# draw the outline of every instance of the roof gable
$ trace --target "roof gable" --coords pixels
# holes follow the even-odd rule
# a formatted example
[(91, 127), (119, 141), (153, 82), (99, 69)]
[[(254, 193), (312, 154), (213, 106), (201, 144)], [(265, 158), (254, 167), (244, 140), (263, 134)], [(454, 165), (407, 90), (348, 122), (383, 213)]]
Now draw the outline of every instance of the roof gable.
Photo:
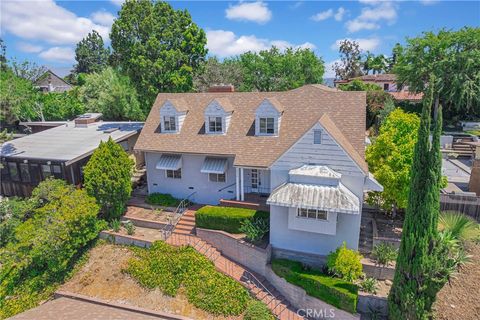
[(233, 112), (233, 106), (231, 102), (230, 102), (228, 98), (215, 98), (209, 103), (205, 109), (205, 114), (215, 114), (219, 112), (225, 113), (229, 113)]

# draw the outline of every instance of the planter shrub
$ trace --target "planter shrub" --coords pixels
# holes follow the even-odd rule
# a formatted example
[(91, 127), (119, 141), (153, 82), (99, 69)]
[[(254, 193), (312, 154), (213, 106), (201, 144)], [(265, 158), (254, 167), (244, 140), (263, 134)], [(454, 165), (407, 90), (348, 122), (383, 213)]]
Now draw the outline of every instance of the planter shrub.
[(362, 274), (362, 267), (361, 261), (362, 257), (358, 251), (353, 250), (346, 247), (345, 241), (341, 246), (336, 249), (336, 251), (330, 253), (327, 257), (327, 266), (330, 272), (343, 279), (352, 282), (358, 279)]
[(246, 310), (244, 314), (244, 320), (274, 320), (275, 318), (270, 311), (266, 305), (260, 301), (256, 300), (252, 300), (248, 305)]
[(149, 204), (162, 206), (169, 207), (176, 207), (179, 205), (180, 201), (169, 194), (155, 193), (151, 193), (153, 194), (148, 195), (145, 201)]
[(269, 212), (259, 211), (251, 209), (229, 207), (213, 206), (205, 206), (197, 211), (196, 216), (196, 225), (201, 228), (218, 230), (222, 230), (231, 233), (242, 233), (240, 229), (243, 221), (246, 219), (250, 220), (260, 218), (269, 219)]
[(354, 284), (341, 279), (332, 277), (314, 269), (310, 270), (305, 269), (300, 262), (283, 259), (277, 259), (272, 261), (272, 270), (279, 276), (283, 278), (288, 282), (304, 289), (308, 295), (317, 298), (338, 308), (352, 313), (356, 313), (356, 307), (358, 299), (358, 287)]

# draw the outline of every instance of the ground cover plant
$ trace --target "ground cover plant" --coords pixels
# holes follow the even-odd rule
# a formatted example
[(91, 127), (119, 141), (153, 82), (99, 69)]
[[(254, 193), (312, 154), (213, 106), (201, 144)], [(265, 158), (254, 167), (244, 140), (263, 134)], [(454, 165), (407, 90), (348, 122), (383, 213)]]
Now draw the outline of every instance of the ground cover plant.
[(259, 218), (268, 219), (270, 213), (262, 211), (258, 211), (251, 209), (229, 207), (213, 206), (205, 206), (197, 211), (196, 216), (196, 223), (198, 227), (209, 229), (222, 230), (231, 233), (242, 233), (241, 227), (244, 220), (250, 220)]
[(336, 251), (330, 253), (327, 257), (327, 267), (330, 272), (343, 279), (347, 281), (352, 282), (356, 280), (362, 276), (362, 266), (361, 261), (362, 257), (358, 251), (352, 250), (347, 248), (345, 241), (341, 246), (336, 249)]
[(277, 275), (283, 278), (288, 282), (301, 287), (306, 291), (308, 295), (315, 297), (336, 307), (352, 313), (356, 313), (356, 307), (358, 299), (358, 287), (352, 283), (326, 274), (319, 270), (304, 268), (300, 262), (282, 259), (276, 259), (272, 261), (272, 269)]
[(88, 247), (97, 236), (99, 231), (105, 227), (105, 223), (97, 219), (99, 208), (94, 198), (87, 195), (86, 191), (73, 189), (63, 181), (57, 180), (46, 180), (40, 184), (34, 192), (32, 198), (38, 201), (38, 207), (32, 210), (31, 216), (27, 217), (12, 230), (13, 235), (0, 250), (0, 259), (1, 263), (0, 274), (0, 318), (6, 318), (35, 306), (41, 301), (47, 299), (64, 280), (71, 274), (74, 267)]
[(146, 198), (145, 202), (149, 204), (162, 206), (169, 207), (176, 207), (179, 205), (180, 201), (169, 194), (155, 193), (150, 193)]
[(242, 314), (252, 299), (246, 289), (234, 280), (218, 272), (212, 262), (191, 247), (173, 247), (163, 242), (157, 241), (148, 249), (133, 248), (136, 257), (129, 260), (128, 266), (125, 271), (135, 279), (143, 286), (150, 289), (159, 288), (165, 295), (176, 296), (180, 288), (184, 289), (189, 302), (199, 308), (215, 315), (234, 316)]

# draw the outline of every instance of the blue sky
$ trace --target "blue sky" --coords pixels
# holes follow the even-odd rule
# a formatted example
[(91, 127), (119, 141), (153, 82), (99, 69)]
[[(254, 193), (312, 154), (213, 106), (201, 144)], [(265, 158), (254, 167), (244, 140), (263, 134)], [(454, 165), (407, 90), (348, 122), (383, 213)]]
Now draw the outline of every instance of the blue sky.
[[(398, 42), (403, 43), (406, 36), (413, 37), (427, 30), (456, 29), (466, 26), (480, 26), (480, 1), (394, 1), (362, 0), (357, 1), (277, 1), (273, 2), (203, 1), (175, 1), (170, 3), (175, 9), (187, 9), (191, 14), (194, 21), (207, 32), (209, 54), (224, 57), (238, 54), (250, 50), (257, 51), (275, 45), (281, 48), (289, 47), (310, 47), (325, 60), (327, 67), (327, 76), (332, 75), (331, 66), (338, 58), (338, 41), (348, 38), (357, 40), (363, 50), (375, 53), (390, 54), (394, 44)], [(3, 0), (0, 5), (1, 25), (1, 35), (7, 46), (7, 56), (22, 60), (27, 59), (49, 67), (63, 75), (69, 71), (74, 63), (74, 52), (75, 44), (94, 28), (109, 42), (108, 36), (111, 25), (121, 5), (122, 0), (101, 1)]]

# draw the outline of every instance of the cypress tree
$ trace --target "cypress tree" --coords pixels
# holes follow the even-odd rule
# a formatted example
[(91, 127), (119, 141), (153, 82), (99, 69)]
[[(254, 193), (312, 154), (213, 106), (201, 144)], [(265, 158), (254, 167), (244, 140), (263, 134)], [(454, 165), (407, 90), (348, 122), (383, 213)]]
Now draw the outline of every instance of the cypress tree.
[(437, 228), (439, 209), (439, 196), (441, 181), (441, 166), (440, 137), (442, 125), (442, 119), (441, 106), (435, 111), (436, 116), (432, 142), (429, 138), (431, 122), (430, 118), (434, 91), (432, 78), (429, 87), (429, 91), (424, 100), (421, 122), (413, 160), (409, 195), (402, 235), (401, 243), (396, 265), (396, 269), (393, 284), (389, 296), (389, 318), (414, 320), (419, 319), (426, 319), (430, 316), (431, 308), (437, 293), (444, 285), (447, 278), (440, 253), (441, 247), (439, 240)]

